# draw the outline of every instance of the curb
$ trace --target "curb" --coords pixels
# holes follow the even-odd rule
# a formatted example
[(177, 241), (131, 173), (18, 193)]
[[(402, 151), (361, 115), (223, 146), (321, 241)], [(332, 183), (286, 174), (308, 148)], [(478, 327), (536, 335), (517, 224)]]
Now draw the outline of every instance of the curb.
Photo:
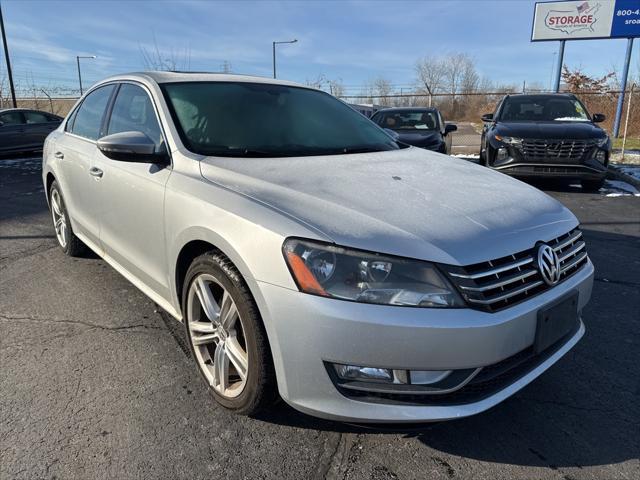
[(622, 181), (632, 185), (640, 190), (640, 180), (619, 171), (615, 166), (609, 165), (607, 173), (606, 178), (611, 179)]

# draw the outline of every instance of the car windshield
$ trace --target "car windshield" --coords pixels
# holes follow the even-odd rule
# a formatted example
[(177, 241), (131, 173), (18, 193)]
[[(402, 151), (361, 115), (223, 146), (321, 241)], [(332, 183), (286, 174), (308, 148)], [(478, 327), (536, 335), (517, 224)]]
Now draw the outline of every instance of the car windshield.
[(394, 130), (435, 130), (439, 128), (436, 111), (381, 111), (376, 114), (373, 120), (382, 127)]
[(393, 139), (364, 116), (328, 94), (307, 88), (270, 84), (239, 82), (182, 82), (165, 84), (162, 88), (173, 117), (185, 146), (192, 152), (204, 155), (262, 157), (301, 156), (356, 153), (395, 150), (401, 148)]
[(576, 99), (565, 97), (539, 96), (521, 97), (511, 97), (505, 100), (500, 116), (499, 120), (504, 121), (539, 121), (543, 122), (556, 121), (571, 121), (586, 122), (590, 121), (589, 115), (581, 102)]

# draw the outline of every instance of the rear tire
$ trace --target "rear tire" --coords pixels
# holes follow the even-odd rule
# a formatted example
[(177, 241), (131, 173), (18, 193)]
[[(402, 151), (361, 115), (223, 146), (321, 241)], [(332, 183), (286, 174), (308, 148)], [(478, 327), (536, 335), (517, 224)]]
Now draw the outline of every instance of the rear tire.
[(203, 378), (216, 402), (235, 413), (243, 415), (253, 415), (272, 403), (277, 397), (277, 388), (272, 358), (266, 332), (256, 304), (246, 284), (232, 262), (223, 255), (214, 250), (196, 258), (188, 269), (183, 286), (182, 305), (185, 331), (193, 357)]
[(581, 180), (581, 185), (583, 190), (590, 192), (596, 192), (600, 190), (603, 186), (605, 182), (605, 178), (601, 178), (603, 179), (593, 180)]
[(61, 190), (55, 179), (51, 185), (49, 191), (49, 196), (50, 206), (57, 242), (65, 254), (71, 257), (75, 257), (82, 256), (87, 250), (86, 245), (74, 234)]

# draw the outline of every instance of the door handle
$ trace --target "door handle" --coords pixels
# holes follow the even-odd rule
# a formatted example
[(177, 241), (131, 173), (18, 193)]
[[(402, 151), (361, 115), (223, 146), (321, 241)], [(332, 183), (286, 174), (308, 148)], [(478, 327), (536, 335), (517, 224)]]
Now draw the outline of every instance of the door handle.
[(100, 178), (102, 177), (104, 172), (100, 169), (96, 167), (92, 167), (89, 171), (90, 174), (95, 177)]
[(64, 158), (64, 154), (62, 152), (58, 151), (59, 152), (55, 152), (54, 156), (56, 156), (54, 157), (58, 159), (62, 159)]

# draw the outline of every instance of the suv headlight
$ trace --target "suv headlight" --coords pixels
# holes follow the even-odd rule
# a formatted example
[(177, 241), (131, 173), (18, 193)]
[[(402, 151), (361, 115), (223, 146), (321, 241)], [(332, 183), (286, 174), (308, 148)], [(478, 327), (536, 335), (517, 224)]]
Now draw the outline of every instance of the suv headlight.
[(606, 136), (602, 138), (596, 140), (596, 145), (599, 147), (604, 147), (607, 143), (609, 139), (608, 136)]
[(522, 139), (520, 138), (505, 136), (497, 135), (496, 133), (495, 138), (495, 139), (501, 142), (511, 145), (518, 145), (522, 144)]
[(425, 307), (465, 307), (464, 302), (454, 288), (433, 263), (355, 250), (315, 241), (295, 239), (287, 239), (282, 247), (286, 262), (299, 289), (303, 292), (338, 299), (367, 303), (402, 306)]

